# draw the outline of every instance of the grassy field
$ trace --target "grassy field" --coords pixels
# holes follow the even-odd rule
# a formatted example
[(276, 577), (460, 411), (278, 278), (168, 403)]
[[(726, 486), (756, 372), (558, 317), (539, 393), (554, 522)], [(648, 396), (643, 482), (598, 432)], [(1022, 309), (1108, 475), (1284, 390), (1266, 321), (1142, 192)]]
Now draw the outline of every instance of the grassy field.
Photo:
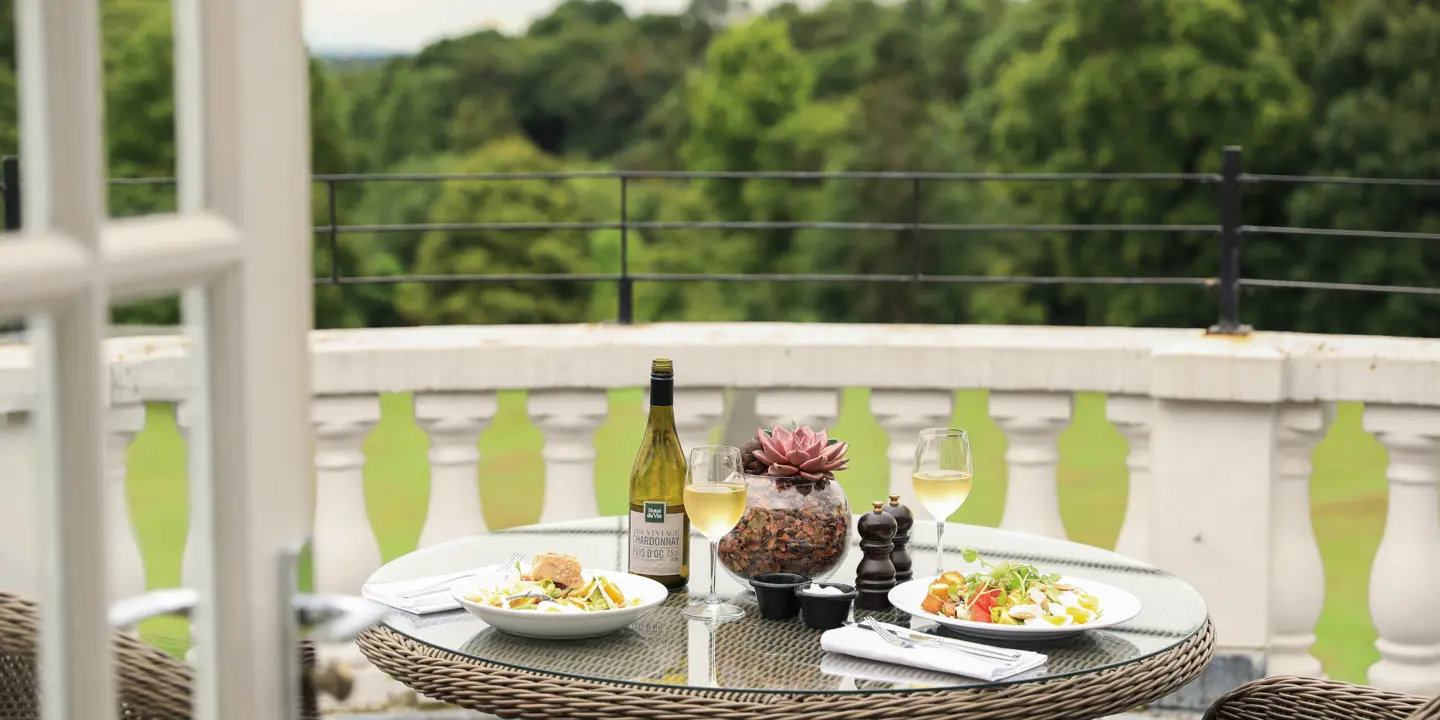
[[(1344, 405), (1330, 434), (1315, 451), (1312, 514), (1325, 565), (1327, 596), (1315, 651), (1333, 678), (1364, 682), (1364, 669), (1376, 659), (1366, 593), (1370, 566), (1383, 528), (1386, 497), (1384, 449), (1361, 429), (1359, 405)], [(129, 499), (152, 588), (178, 585), (187, 522), (184, 449), (169, 406), (151, 406), (147, 427), (129, 450)], [(1078, 398), (1074, 422), (1060, 439), (1059, 494), (1070, 539), (1112, 548), (1121, 526), (1126, 492), (1125, 441), (1104, 418), (1104, 397), (1084, 394)], [(371, 522), (386, 560), (415, 548), (429, 496), (428, 439), (414, 423), (409, 395), (383, 396), (383, 418), (366, 442), (365, 486)], [(544, 477), (541, 434), (527, 419), (523, 392), (501, 393), (499, 414), (480, 439), (482, 506), (487, 523), (492, 529), (534, 522), (539, 518)], [(987, 415), (984, 392), (959, 393), (954, 424), (972, 431), (977, 482), (968, 504), (952, 518), (958, 522), (997, 525), (1006, 493), (1005, 439)], [(601, 513), (620, 514), (626, 505), (626, 477), (645, 421), (640, 390), (613, 391), (609, 418), (596, 434), (596, 483)], [(888, 473), (885, 436), (868, 409), (868, 390), (845, 391), (840, 420), (830, 434), (850, 441), (852, 462), (842, 481), (853, 504), (883, 497)], [(172, 651), (184, 646), (184, 626), (162, 622), (148, 626), (145, 634)], [(1248, 581), (1262, 586), (1265, 577)]]

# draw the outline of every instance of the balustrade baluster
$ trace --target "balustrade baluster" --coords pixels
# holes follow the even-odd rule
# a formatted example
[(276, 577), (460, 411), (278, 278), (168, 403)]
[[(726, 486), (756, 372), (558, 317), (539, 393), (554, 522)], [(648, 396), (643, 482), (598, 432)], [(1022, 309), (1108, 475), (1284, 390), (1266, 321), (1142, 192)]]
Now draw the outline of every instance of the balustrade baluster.
[(1440, 573), (1435, 572), (1440, 553), (1440, 412), (1432, 408), (1370, 404), (1365, 408), (1364, 425), (1389, 452), (1389, 498), (1384, 533), (1371, 569), (1369, 596), (1371, 616), (1380, 638), (1375, 642), (1382, 658), (1369, 668), (1368, 681), (1377, 688), (1420, 695), (1440, 695), (1440, 615), (1433, 610), (1434, 599), (1440, 596)]
[(43, 487), (37, 474), (33, 414), (0, 407), (0, 459), (4, 464), (5, 503), (0, 504), (0, 588), (34, 598), (41, 596), (43, 575), (41, 547), (42, 529), (39, 524), (40, 493)]
[(145, 569), (138, 538), (135, 533), (128, 506), (126, 490), (126, 451), (146, 422), (146, 409), (142, 402), (113, 404), (108, 410), (108, 430), (106, 446), (108, 475), (107, 492), (108, 527), (110, 551), (108, 567), (110, 574), (109, 590), (112, 601), (142, 595), (146, 587)]
[(528, 410), (532, 420), (544, 435), (545, 445), (542, 453), (546, 467), (541, 523), (595, 517), (598, 513), (594, 480), (594, 435), (609, 410), (607, 392), (598, 390), (536, 390), (529, 393)]
[(1150, 425), (1153, 400), (1147, 396), (1113, 395), (1106, 399), (1106, 417), (1127, 441), (1128, 451), (1126, 462), (1129, 471), (1127, 504), (1121, 530), (1116, 543), (1116, 551), (1139, 560), (1150, 560), (1150, 520), (1152, 512), (1150, 505)]
[[(198, 546), (197, 539), (202, 536), (197, 532), (202, 521), (197, 503), (193, 501), (193, 495), (187, 493), (187, 535), (182, 557), (181, 585), (185, 587), (196, 589), (200, 587), (198, 562), (202, 561), (201, 550)], [(177, 427), (185, 443), (187, 482), (192, 489), (195, 481), (190, 472), (190, 456), (195, 445), (194, 422), (196, 418), (197, 409), (193, 401), (186, 400), (175, 404), (175, 419)], [(187, 662), (194, 663), (198, 657), (197, 648), (205, 639), (192, 622), (191, 626), (190, 647), (186, 656)]]
[(876, 389), (871, 392), (870, 408), (878, 423), (886, 432), (889, 442), (887, 453), (890, 469), (888, 492), (901, 495), (903, 503), (912, 510), (917, 519), (931, 519), (930, 515), (914, 497), (912, 479), (914, 468), (916, 446), (919, 432), (927, 428), (948, 426), (953, 415), (954, 392), (927, 390), (894, 390)]
[(417, 393), (415, 397), (415, 414), (417, 422), (430, 438), (429, 458), (431, 466), (430, 498), (425, 523), (418, 542), (421, 547), (482, 532), (486, 529), (479, 492), (479, 437), (497, 412), (498, 402), (495, 392), (457, 392), (453, 393)]
[(382, 560), (377, 540), (371, 526), (365, 499), (363, 473), (366, 461), (363, 451), (363, 443), (380, 418), (379, 396), (372, 394), (318, 396), (312, 400), (312, 419), (316, 435), (314, 462), (316, 470), (316, 500), (313, 542), (315, 587), (318, 592), (356, 594), (367, 577), (380, 566)]
[(1001, 523), (1002, 528), (1061, 538), (1067, 537), (1060, 513), (1057, 488), (1058, 438), (1070, 419), (1073, 397), (1067, 393), (992, 392), (989, 401), (989, 413), (1008, 438), (1008, 448), (1005, 454), (1009, 475), (1006, 501)]
[(760, 389), (756, 398), (756, 413), (768, 429), (780, 424), (788, 425), (792, 421), (801, 426), (809, 425), (816, 430), (827, 429), (837, 421), (839, 413), (839, 392), (833, 389), (818, 390), (814, 389)]
[(1310, 652), (1316, 638), (1314, 632), (1323, 610), (1325, 587), (1322, 560), (1311, 521), (1310, 506), (1311, 454), (1328, 429), (1333, 409), (1327, 406), (1290, 404), (1279, 407), (1276, 418), (1276, 451), (1271, 502), (1271, 528), (1269, 590), (1269, 614), (1270, 626), (1266, 663), (1267, 675), (1323, 676), (1320, 662)]
[[(711, 444), (711, 435), (723, 418), (725, 401), (723, 388), (676, 388), (674, 392), (674, 411), (677, 430), (682, 447), (687, 453), (694, 447)], [(644, 406), (649, 409), (649, 391), (647, 387), (644, 394)]]
[[(315, 431), (316, 504), (312, 546), (314, 588), (321, 593), (358, 594), (365, 580), (382, 562), (378, 542), (370, 522), (364, 492), (364, 441), (380, 420), (381, 410), (378, 394), (317, 395), (312, 402), (312, 421)], [(337, 666), (348, 670), (356, 682), (349, 703), (362, 706), (384, 702), (399, 691), (397, 684), (371, 665), (352, 643), (320, 645), (318, 660), (322, 666)], [(328, 698), (321, 698), (326, 708), (335, 706)]]
[[(201, 520), (196, 502), (187, 502), (187, 535), (182, 557), (181, 585), (185, 587), (199, 588), (196, 563), (200, 561), (200, 550), (195, 539)], [(187, 482), (194, 482), (189, 478), (190, 456), (195, 440), (193, 431), (196, 409), (192, 401), (181, 401), (175, 405), (175, 422), (186, 447), (186, 464)], [(196, 640), (192, 635), (192, 646)]]

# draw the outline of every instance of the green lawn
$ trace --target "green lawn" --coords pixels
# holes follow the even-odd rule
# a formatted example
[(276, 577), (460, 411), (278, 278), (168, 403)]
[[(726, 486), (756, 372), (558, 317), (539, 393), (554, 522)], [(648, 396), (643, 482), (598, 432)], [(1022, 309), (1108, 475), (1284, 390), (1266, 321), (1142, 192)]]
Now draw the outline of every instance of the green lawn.
[[(1333, 430), (1315, 452), (1312, 514), (1325, 563), (1327, 596), (1316, 652), (1333, 678), (1363, 682), (1365, 668), (1376, 659), (1366, 597), (1369, 570), (1383, 527), (1386, 497), (1384, 449), (1361, 429), (1359, 405), (1343, 405)], [(1104, 418), (1104, 396), (1080, 395), (1073, 424), (1061, 437), (1060, 502), (1070, 539), (1111, 548), (1121, 527), (1126, 492), (1125, 441)], [(178, 585), (186, 527), (184, 449), (169, 406), (151, 406), (148, 425), (129, 450), (129, 502), (143, 549), (151, 587)], [(371, 522), (386, 560), (414, 549), (426, 510), (428, 487), (427, 438), (415, 424), (408, 394), (382, 397), (383, 419), (364, 445), (369, 460), (364, 478)], [(526, 416), (524, 392), (505, 392), (500, 395), (499, 414), (481, 438), (481, 497), (487, 523), (492, 529), (534, 522), (540, 515), (543, 477), (542, 437)], [(1001, 515), (1006, 487), (1005, 438), (987, 415), (984, 392), (960, 392), (955, 425), (972, 430), (977, 483), (968, 503), (953, 520), (995, 526)], [(613, 391), (609, 418), (597, 433), (596, 481), (601, 512), (620, 515), (626, 504), (626, 477), (645, 420), (640, 390)], [(854, 504), (883, 497), (887, 478), (886, 438), (868, 409), (868, 390), (851, 389), (844, 392), (840, 420), (830, 433), (851, 442), (852, 462), (842, 481)], [(184, 624), (162, 621), (146, 626), (146, 636), (167, 649), (178, 650), (186, 644)]]

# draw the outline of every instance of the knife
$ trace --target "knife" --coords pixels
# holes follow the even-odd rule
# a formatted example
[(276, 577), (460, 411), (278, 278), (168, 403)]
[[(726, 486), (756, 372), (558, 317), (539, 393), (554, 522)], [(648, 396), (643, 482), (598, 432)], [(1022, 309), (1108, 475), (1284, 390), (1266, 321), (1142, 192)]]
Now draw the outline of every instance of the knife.
[[(919, 632), (911, 629), (880, 622), (871, 618), (872, 622), (902, 637), (913, 641), (974, 652), (978, 651), (1012, 661), (1018, 661), (1024, 657), (1023, 653), (993, 646)], [(857, 626), (865, 627), (864, 623)]]

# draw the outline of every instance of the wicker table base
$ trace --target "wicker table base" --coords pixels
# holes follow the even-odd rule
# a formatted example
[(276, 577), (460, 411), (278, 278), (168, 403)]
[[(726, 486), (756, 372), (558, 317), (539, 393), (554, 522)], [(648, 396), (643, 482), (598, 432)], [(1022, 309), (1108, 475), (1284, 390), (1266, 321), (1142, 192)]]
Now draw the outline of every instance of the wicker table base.
[(1208, 621), (1198, 633), (1172, 649), (1110, 670), (986, 689), (964, 689), (882, 693), (787, 694), (659, 688), (572, 679), (543, 673), (520, 671), (472, 659), (424, 645), (384, 627), (370, 630), (357, 640), (362, 653), (382, 671), (428, 698), (506, 718), (537, 720), (687, 719), (746, 720), (987, 720), (1082, 720), (1123, 712), (1169, 694), (1201, 674), (1214, 653), (1214, 629)]

